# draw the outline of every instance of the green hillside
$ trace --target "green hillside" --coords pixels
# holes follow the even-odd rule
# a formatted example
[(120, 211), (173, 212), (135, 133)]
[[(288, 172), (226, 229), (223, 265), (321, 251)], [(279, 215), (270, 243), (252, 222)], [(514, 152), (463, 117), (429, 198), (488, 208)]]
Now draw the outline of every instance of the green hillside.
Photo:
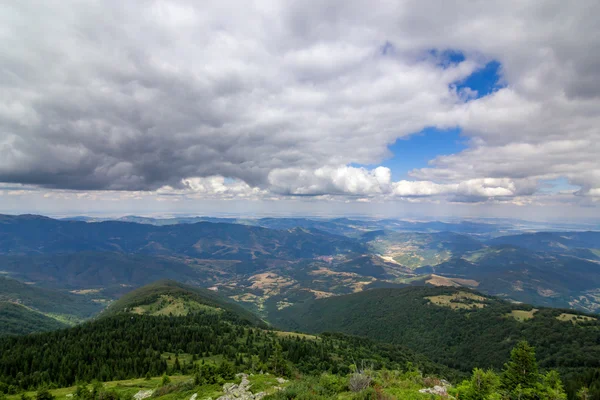
[(433, 267), (419, 268), (414, 272), (421, 273), (432, 273), (453, 278), (465, 278), (474, 280), (479, 284), (478, 290), (492, 295), (501, 296), (531, 304), (543, 306), (577, 308), (584, 311), (595, 312), (600, 311), (600, 299), (599, 294), (600, 278), (598, 262), (566, 254), (537, 252), (521, 247), (503, 245), (483, 249), (463, 254), (462, 257), (456, 257)]
[(205, 380), (216, 374), (233, 379), (234, 373), (240, 371), (253, 372), (266, 371), (289, 378), (298, 374), (319, 374), (323, 372), (347, 375), (356, 361), (364, 361), (374, 368), (406, 371), (418, 367), (423, 373), (434, 374), (449, 379), (459, 378), (463, 375), (449, 368), (432, 362), (425, 357), (401, 346), (376, 343), (367, 339), (337, 334), (315, 336), (268, 330), (263, 324), (254, 324), (243, 315), (233, 312), (201, 312), (178, 316), (131, 314), (129, 308), (147, 304), (158, 296), (169, 295), (223, 308), (230, 307), (226, 303), (205, 297), (190, 289), (170, 282), (160, 282), (137, 291), (125, 299), (118, 308), (125, 306), (126, 312), (107, 313), (104, 317), (68, 329), (28, 336), (0, 338), (0, 387), (13, 387), (14, 391), (34, 389), (44, 385), (67, 387), (76, 383), (95, 380), (109, 381), (167, 374), (198, 375), (200, 380)]
[(22, 281), (33, 282), (52, 288), (69, 289), (102, 289), (122, 285), (138, 287), (163, 279), (177, 279), (183, 281), (191, 281), (204, 280), (210, 277), (201, 269), (191, 267), (180, 260), (159, 256), (151, 256), (139, 254), (126, 254), (115, 252), (103, 252), (83, 251), (75, 253), (8, 256), (0, 256), (1, 267), (12, 276)]
[(37, 332), (49, 331), (63, 328), (68, 325), (28, 308), (23, 305), (4, 301), (0, 301), (0, 336), (5, 335), (22, 335)]
[[(312, 333), (334, 331), (363, 336), (389, 343), (402, 344), (428, 356), (433, 360), (464, 371), (469, 371), (474, 367), (499, 369), (508, 356), (511, 348), (520, 340), (527, 340), (536, 347), (541, 368), (557, 368), (566, 376), (573, 376), (600, 368), (600, 319), (596, 316), (586, 315), (578, 312), (513, 304), (461, 288), (433, 287), (410, 287), (397, 289), (375, 289), (353, 294), (310, 301), (270, 313), (271, 321), (279, 327), (290, 330), (300, 330)], [(531, 318), (523, 318), (528, 313)]]
[(161, 280), (128, 293), (113, 303), (103, 312), (101, 316), (108, 316), (123, 313), (142, 314), (158, 316), (162, 315), (185, 316), (189, 314), (202, 313), (219, 314), (223, 312), (228, 312), (259, 326), (264, 326), (264, 322), (259, 318), (250, 312), (226, 298), (208, 289), (194, 287), (170, 280)]
[(17, 302), (45, 314), (50, 314), (54, 317), (64, 319), (70, 319), (79, 320), (91, 317), (102, 310), (103, 306), (93, 301), (85, 296), (62, 292), (38, 287), (20, 282), (16, 280), (0, 276), (0, 301), (4, 301)]

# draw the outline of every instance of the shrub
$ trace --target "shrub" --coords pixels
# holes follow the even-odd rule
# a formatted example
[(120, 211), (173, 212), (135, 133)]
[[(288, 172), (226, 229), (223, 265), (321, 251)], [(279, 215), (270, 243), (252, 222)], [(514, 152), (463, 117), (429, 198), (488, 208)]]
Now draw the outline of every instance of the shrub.
[(319, 383), (327, 394), (333, 395), (339, 393), (344, 392), (348, 388), (349, 382), (348, 378), (337, 375), (329, 374), (324, 372), (319, 379)]
[(352, 396), (352, 400), (379, 400), (379, 397), (377, 392), (374, 388), (370, 387), (356, 393)]
[[(193, 389), (194, 385), (192, 381), (185, 381), (187, 382), (173, 383), (168, 384), (160, 387), (156, 389), (152, 395), (153, 398), (159, 397), (171, 393), (176, 392), (180, 392), (189, 391)], [(110, 398), (106, 400), (111, 400)]]
[(54, 400), (55, 397), (51, 394), (47, 388), (40, 388), (37, 392), (35, 396), (35, 400)]
[(349, 379), (348, 388), (353, 392), (359, 392), (369, 387), (371, 383), (372, 379), (366, 372), (356, 372), (351, 375)]

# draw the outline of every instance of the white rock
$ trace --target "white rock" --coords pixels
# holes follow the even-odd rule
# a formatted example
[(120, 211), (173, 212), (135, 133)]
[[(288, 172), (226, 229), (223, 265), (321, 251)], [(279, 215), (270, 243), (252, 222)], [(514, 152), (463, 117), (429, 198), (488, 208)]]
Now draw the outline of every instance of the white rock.
[(154, 392), (154, 390), (141, 390), (132, 397), (136, 400), (142, 400), (151, 397)]

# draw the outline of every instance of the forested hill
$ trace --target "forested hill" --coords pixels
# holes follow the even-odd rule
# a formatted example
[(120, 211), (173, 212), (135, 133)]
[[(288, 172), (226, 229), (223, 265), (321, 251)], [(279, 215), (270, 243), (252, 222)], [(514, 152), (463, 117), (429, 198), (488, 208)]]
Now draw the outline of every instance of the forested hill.
[(19, 335), (38, 332), (50, 331), (66, 327), (67, 325), (52, 318), (46, 316), (23, 305), (4, 301), (0, 301), (0, 336), (7, 335)]
[(171, 280), (161, 280), (128, 293), (112, 304), (101, 315), (108, 316), (120, 313), (128, 313), (152, 315), (183, 316), (198, 313), (213, 313), (230, 312), (240, 318), (258, 326), (266, 327), (265, 323), (255, 315), (228, 299), (208, 289), (193, 287)]
[(43, 313), (48, 313), (61, 316), (72, 316), (80, 318), (87, 318), (97, 313), (102, 309), (101, 305), (92, 301), (84, 296), (80, 295), (41, 288), (23, 283), (19, 281), (0, 276), (0, 301), (7, 301), (21, 304), (34, 309)]
[(433, 360), (467, 372), (474, 367), (499, 369), (515, 344), (524, 338), (535, 346), (542, 368), (557, 368), (567, 376), (582, 373), (588, 373), (600, 367), (600, 321), (597, 316), (583, 314), (569, 310), (546, 308), (536, 309), (530, 306), (510, 303), (461, 288), (433, 287), (411, 287), (396, 289), (375, 289), (353, 294), (311, 301), (283, 309), (271, 315), (271, 321), (281, 328), (315, 333), (327, 331), (336, 331), (363, 336), (390, 343), (402, 344), (426, 355)]
[(270, 371), (280, 376), (291, 376), (297, 373), (315, 374), (326, 371), (347, 375), (356, 360), (365, 360), (375, 368), (406, 369), (410, 363), (423, 371), (451, 379), (460, 376), (456, 371), (432, 362), (423, 356), (401, 346), (378, 344), (367, 339), (336, 334), (313, 336), (265, 330), (230, 312), (220, 313), (195, 313), (182, 316), (156, 316), (119, 313), (71, 328), (42, 334), (0, 338), (0, 386), (30, 389), (46, 385), (70, 386), (77, 382), (99, 379), (105, 381), (168, 374), (192, 374), (205, 364), (218, 363), (223, 374), (233, 371)]

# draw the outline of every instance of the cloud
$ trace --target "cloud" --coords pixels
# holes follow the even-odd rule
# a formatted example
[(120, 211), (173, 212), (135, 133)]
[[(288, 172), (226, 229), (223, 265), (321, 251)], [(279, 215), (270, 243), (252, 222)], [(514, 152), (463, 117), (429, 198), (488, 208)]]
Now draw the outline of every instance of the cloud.
[(391, 172), (389, 168), (383, 167), (378, 167), (372, 170), (345, 166), (337, 167), (324, 167), (313, 170), (306, 170), (289, 168), (273, 170), (269, 175), (269, 186), (274, 192), (287, 195), (320, 195), (324, 194), (353, 195), (371, 195), (388, 193), (391, 182)]
[[(0, 182), (60, 190), (151, 191), (160, 195), (259, 199), (292, 196), (350, 196), (356, 199), (440, 197), (449, 201), (521, 200), (538, 193), (539, 182), (563, 177), (578, 188), (579, 197), (596, 196), (600, 187), (600, 36), (595, 16), (600, 12), (598, 1), (582, 0), (575, 3), (544, 1), (473, 2), (363, 1), (286, 2), (260, 1), (240, 4), (226, 0), (212, 5), (188, 1), (110, 1), (87, 4), (73, 1), (30, 2), (26, 0), (0, 6), (0, 37), (4, 51), (0, 53)], [(469, 141), (466, 151), (433, 159), (429, 167), (410, 172), (413, 179), (393, 182), (389, 168), (365, 169), (353, 165), (378, 165), (390, 155), (388, 144), (430, 126), (441, 128), (460, 127)], [(456, 85), (491, 60), (499, 61), (505, 87), (478, 99), (472, 89), (456, 90)], [(464, 62), (447, 62), (447, 50), (464, 53)]]

